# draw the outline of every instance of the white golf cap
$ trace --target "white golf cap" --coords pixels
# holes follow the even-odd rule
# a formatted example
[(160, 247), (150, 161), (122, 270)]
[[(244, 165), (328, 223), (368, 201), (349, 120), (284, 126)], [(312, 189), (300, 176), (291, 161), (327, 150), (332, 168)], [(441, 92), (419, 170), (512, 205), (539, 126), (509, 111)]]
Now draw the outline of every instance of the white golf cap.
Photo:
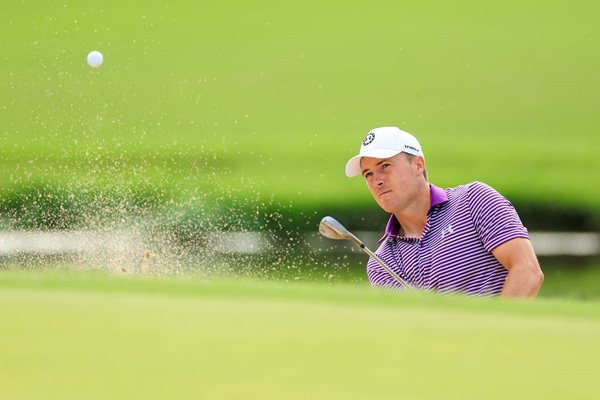
[(351, 158), (346, 165), (345, 172), (348, 177), (353, 177), (361, 174), (361, 168), (360, 161), (362, 157), (382, 158), (390, 158), (402, 152), (418, 156), (425, 157), (418, 141), (414, 136), (395, 127), (381, 127), (373, 129), (367, 134), (362, 143), (359, 154)]

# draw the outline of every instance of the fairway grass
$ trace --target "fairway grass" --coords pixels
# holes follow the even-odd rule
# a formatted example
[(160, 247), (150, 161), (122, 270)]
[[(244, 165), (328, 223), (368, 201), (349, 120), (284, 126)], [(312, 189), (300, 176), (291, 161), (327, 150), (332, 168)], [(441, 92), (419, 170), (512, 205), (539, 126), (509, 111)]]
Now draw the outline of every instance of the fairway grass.
[(166, 279), (117, 276), (103, 273), (20, 271), (0, 270), (0, 371), (3, 399), (162, 399), (166, 398), (273, 399), (362, 399), (409, 398), (413, 399), (518, 398), (531, 397), (549, 399), (598, 398), (600, 388), (595, 372), (600, 351), (600, 303), (563, 300), (510, 301), (433, 295), (388, 293), (361, 286), (233, 280)]

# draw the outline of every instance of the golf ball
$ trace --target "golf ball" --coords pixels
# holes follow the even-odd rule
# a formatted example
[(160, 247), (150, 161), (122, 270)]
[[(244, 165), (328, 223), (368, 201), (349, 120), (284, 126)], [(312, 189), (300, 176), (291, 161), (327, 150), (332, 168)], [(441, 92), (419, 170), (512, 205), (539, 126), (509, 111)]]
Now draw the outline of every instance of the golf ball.
[(101, 66), (103, 62), (103, 55), (98, 51), (92, 51), (88, 54), (87, 59), (87, 61), (90, 66), (94, 68), (97, 68)]

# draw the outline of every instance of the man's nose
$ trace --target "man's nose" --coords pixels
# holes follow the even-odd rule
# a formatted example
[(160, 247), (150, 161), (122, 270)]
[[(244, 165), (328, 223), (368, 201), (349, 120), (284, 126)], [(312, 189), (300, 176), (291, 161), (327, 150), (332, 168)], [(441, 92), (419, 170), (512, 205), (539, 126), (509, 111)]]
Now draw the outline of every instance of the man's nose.
[(378, 172), (377, 172), (375, 173), (374, 174), (374, 179), (377, 186), (380, 186), (384, 184), (384, 177), (382, 173)]

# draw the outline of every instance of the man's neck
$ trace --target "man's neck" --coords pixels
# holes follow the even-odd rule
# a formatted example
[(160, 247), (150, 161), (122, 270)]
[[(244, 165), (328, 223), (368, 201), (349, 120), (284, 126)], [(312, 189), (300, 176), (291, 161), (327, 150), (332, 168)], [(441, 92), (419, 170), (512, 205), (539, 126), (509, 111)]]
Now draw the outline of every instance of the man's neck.
[(425, 183), (421, 188), (416, 197), (414, 202), (408, 207), (404, 209), (393, 213), (400, 224), (401, 228), (401, 235), (407, 237), (421, 237), (427, 223), (427, 217), (431, 204), (431, 195), (429, 183)]

